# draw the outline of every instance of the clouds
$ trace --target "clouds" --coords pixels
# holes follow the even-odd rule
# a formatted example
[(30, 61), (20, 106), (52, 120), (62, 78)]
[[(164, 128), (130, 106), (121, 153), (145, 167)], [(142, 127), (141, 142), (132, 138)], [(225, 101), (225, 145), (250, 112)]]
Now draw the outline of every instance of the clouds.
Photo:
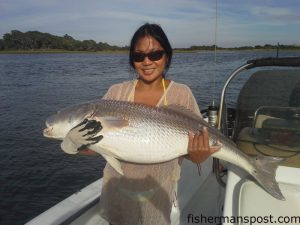
[[(215, 1), (211, 0), (154, 0), (150, 1), (132, 0), (87, 0), (83, 1), (77, 0), (0, 0), (0, 36), (14, 28), (22, 31), (37, 30), (57, 35), (68, 34), (79, 40), (91, 39), (121, 46), (128, 45), (132, 34), (143, 22), (154, 22), (160, 24), (167, 33), (174, 47), (187, 47), (194, 45), (213, 44), (215, 17)], [(257, 0), (219, 0), (219, 16), (218, 43), (222, 46), (255, 44), (260, 42), (271, 43), (275, 36), (280, 37), (279, 42), (286, 41), (293, 43), (299, 42), (299, 5), (296, 0), (288, 0), (284, 1), (274, 0), (261, 1)], [(281, 27), (287, 35), (280, 33)]]
[(267, 0), (261, 1), (257, 0), (247, 1), (243, 1), (243, 5), (239, 0), (231, 0), (227, 1), (223, 1), (223, 5), (220, 10), (220, 22), (219, 35), (222, 39), (224, 45), (233, 46), (252, 45), (277, 44), (277, 42), (284, 44), (296, 44), (300, 45), (299, 13), (300, 5), (297, 0), (288, 0), (284, 1), (274, 0)]
[[(251, 12), (254, 16), (259, 18), (264, 21), (271, 23), (269, 24), (277, 25), (275, 24), (281, 25), (285, 24), (287, 25), (290, 23), (299, 23), (300, 21), (300, 17), (299, 12), (291, 8), (267, 7), (252, 7)], [(278, 22), (280, 23), (275, 23)]]

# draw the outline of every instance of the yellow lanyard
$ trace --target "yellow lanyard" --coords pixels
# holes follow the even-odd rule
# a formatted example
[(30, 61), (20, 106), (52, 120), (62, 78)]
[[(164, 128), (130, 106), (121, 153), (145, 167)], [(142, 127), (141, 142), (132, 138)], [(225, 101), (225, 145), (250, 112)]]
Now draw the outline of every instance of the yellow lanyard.
[(163, 93), (164, 97), (164, 106), (167, 106), (168, 105), (166, 97), (166, 89), (165, 80), (166, 79), (162, 78), (162, 82), (164, 94)]
[[(127, 101), (134, 101), (134, 91), (138, 81), (137, 79), (135, 80), (134, 81), (133, 86), (131, 91), (127, 99)], [(168, 105), (166, 97), (166, 89), (165, 80), (166, 79), (162, 78), (162, 83), (164, 94), (163, 93), (164, 97), (164, 105), (166, 106)]]

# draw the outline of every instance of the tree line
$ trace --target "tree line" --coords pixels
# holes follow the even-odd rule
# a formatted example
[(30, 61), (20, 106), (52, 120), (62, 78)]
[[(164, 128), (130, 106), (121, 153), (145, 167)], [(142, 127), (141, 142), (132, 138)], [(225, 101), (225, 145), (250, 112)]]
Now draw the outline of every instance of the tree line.
[(79, 51), (89, 51), (120, 50), (127, 49), (127, 47), (112, 46), (106, 43), (100, 42), (96, 42), (93, 40), (86, 40), (82, 41), (76, 40), (72, 37), (66, 33), (63, 37), (53, 35), (48, 33), (44, 33), (37, 31), (33, 31), (23, 32), (16, 30), (12, 30), (11, 32), (3, 35), (3, 39), (0, 39), (0, 50), (56, 50)]
[[(263, 45), (248, 46), (234, 47), (226, 47), (228, 48), (217, 46), (217, 50), (258, 50), (262, 49), (266, 50), (277, 49), (277, 48), (281, 50), (300, 50), (300, 46), (296, 45), (284, 45), (280, 44), (274, 45), (267, 44)], [(192, 46), (188, 48), (180, 49), (183, 50), (200, 51), (202, 50), (207, 51), (211, 51), (215, 50), (215, 45), (208, 46), (204, 45), (200, 46)]]
[[(16, 30), (12, 30), (11, 32), (3, 35), (3, 39), (0, 39), (0, 51), (7, 50), (55, 50), (78, 51), (110, 51), (123, 50), (127, 50), (130, 48), (127, 46), (123, 47), (113, 46), (107, 43), (103, 42), (97, 42), (93, 40), (86, 40), (82, 41), (76, 40), (74, 38), (67, 34), (63, 36), (56, 36), (48, 33), (44, 33), (37, 31), (33, 31), (23, 32)], [(229, 48), (225, 48), (217, 46), (217, 50), (245, 50), (274, 49), (278, 48), (282, 50), (287, 49), (295, 49), (300, 50), (300, 46), (294, 45), (274, 45), (266, 44), (264, 45), (248, 46)], [(200, 46), (192, 46), (188, 48), (176, 48), (175, 50), (193, 51), (197, 51), (202, 50), (210, 51), (215, 49), (215, 45), (207, 46), (204, 45)]]

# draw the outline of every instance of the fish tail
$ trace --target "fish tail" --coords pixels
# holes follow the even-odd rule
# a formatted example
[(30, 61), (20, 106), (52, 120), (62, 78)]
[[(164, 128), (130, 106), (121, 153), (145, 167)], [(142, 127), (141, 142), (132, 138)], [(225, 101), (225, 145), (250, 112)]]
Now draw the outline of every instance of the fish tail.
[(283, 195), (275, 178), (276, 176), (276, 171), (279, 165), (279, 163), (283, 161), (284, 159), (277, 157), (259, 155), (252, 158), (254, 167), (254, 169), (251, 174), (255, 177), (259, 184), (270, 194), (277, 199), (281, 200), (285, 200), (285, 199)]

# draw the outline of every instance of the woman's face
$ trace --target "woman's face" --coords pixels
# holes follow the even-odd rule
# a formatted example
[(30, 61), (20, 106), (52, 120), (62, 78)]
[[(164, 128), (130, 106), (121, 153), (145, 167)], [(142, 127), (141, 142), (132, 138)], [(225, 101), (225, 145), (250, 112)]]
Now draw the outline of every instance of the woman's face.
[[(156, 80), (161, 78), (164, 72), (167, 61), (168, 60), (166, 54), (162, 54), (164, 55), (158, 60), (151, 60), (147, 57), (145, 57), (143, 61), (139, 62), (134, 61), (134, 65), (136, 70), (139, 75), (139, 78), (147, 82), (152, 82)], [(143, 53), (147, 54), (153, 52), (159, 51), (163, 51), (164, 50), (158, 41), (153, 38), (154, 37), (149, 36), (145, 36), (138, 41), (135, 47), (135, 53)]]

